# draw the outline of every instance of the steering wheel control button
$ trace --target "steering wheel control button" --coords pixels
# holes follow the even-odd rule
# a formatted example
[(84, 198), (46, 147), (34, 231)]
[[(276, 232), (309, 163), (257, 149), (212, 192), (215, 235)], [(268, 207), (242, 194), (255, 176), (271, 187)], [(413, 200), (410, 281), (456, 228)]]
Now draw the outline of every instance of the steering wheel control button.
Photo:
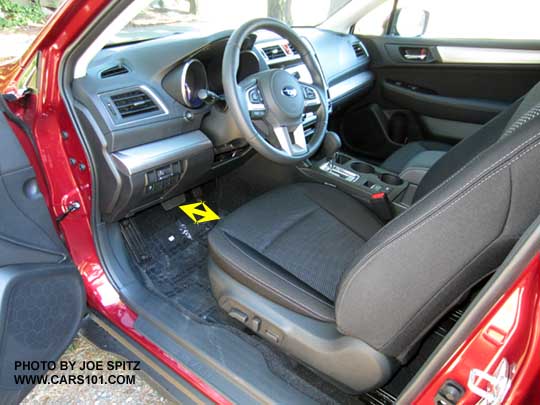
[(263, 100), (262, 101), (262, 97), (258, 88), (254, 88), (249, 91), (249, 100), (254, 104), (262, 104)]
[(250, 117), (253, 119), (260, 119), (264, 117), (265, 113), (263, 110), (255, 110), (250, 112)]
[(253, 85), (252, 87), (247, 89), (245, 93), (248, 105), (248, 109), (251, 119), (262, 119), (265, 115), (266, 109), (261, 92), (257, 86)]
[(315, 90), (309, 87), (305, 86), (303, 86), (303, 91), (305, 99), (310, 100), (314, 100), (317, 98)]

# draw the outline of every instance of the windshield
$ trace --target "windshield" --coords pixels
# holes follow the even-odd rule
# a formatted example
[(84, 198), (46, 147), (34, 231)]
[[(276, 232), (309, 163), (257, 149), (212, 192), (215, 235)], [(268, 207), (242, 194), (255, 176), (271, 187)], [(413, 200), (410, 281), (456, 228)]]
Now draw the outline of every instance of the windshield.
[(178, 33), (182, 33), (197, 30), (216, 32), (227, 29), (232, 29), (251, 19), (263, 17), (271, 17), (276, 18), (293, 26), (318, 26), (351, 0), (155, 0), (143, 9), (110, 43), (114, 44), (152, 39)]

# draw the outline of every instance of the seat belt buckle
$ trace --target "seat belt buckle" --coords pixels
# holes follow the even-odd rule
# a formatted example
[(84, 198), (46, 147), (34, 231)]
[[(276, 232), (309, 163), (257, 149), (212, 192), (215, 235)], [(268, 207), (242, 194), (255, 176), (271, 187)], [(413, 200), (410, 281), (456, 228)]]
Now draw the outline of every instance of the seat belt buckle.
[(392, 219), (394, 215), (393, 212), (392, 205), (388, 198), (387, 194), (384, 192), (379, 192), (371, 195), (370, 198), (370, 206), (375, 214), (383, 221), (387, 222)]

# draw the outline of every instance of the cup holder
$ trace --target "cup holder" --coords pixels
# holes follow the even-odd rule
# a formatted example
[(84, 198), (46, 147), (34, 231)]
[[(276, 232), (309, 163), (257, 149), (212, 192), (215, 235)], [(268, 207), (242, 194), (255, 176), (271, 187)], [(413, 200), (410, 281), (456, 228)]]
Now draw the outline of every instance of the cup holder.
[(358, 161), (351, 164), (351, 168), (356, 171), (356, 172), (369, 174), (370, 173), (374, 173), (375, 171), (374, 167), (366, 163)]
[(382, 174), (380, 178), (382, 182), (386, 183), (387, 184), (397, 186), (402, 185), (404, 181), (399, 177), (395, 175), (387, 173), (383, 174)]

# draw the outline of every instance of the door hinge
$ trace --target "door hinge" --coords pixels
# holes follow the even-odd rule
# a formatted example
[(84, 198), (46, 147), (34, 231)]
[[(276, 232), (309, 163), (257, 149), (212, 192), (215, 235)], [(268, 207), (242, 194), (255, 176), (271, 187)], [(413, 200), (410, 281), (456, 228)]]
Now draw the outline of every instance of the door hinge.
[(78, 210), (81, 208), (81, 204), (77, 201), (74, 201), (68, 205), (65, 211), (60, 215), (56, 218), (56, 223), (58, 224), (64, 220), (69, 214)]
[[(469, 375), (468, 384), (468, 389), (482, 399), (477, 404), (488, 405), (497, 405), (502, 404), (512, 384), (512, 376), (513, 372), (507, 360), (504, 357), (499, 364), (494, 374), (490, 374), (478, 369), (472, 369)], [(483, 381), (487, 381), (487, 388), (485, 389), (480, 388), (480, 386)]]

